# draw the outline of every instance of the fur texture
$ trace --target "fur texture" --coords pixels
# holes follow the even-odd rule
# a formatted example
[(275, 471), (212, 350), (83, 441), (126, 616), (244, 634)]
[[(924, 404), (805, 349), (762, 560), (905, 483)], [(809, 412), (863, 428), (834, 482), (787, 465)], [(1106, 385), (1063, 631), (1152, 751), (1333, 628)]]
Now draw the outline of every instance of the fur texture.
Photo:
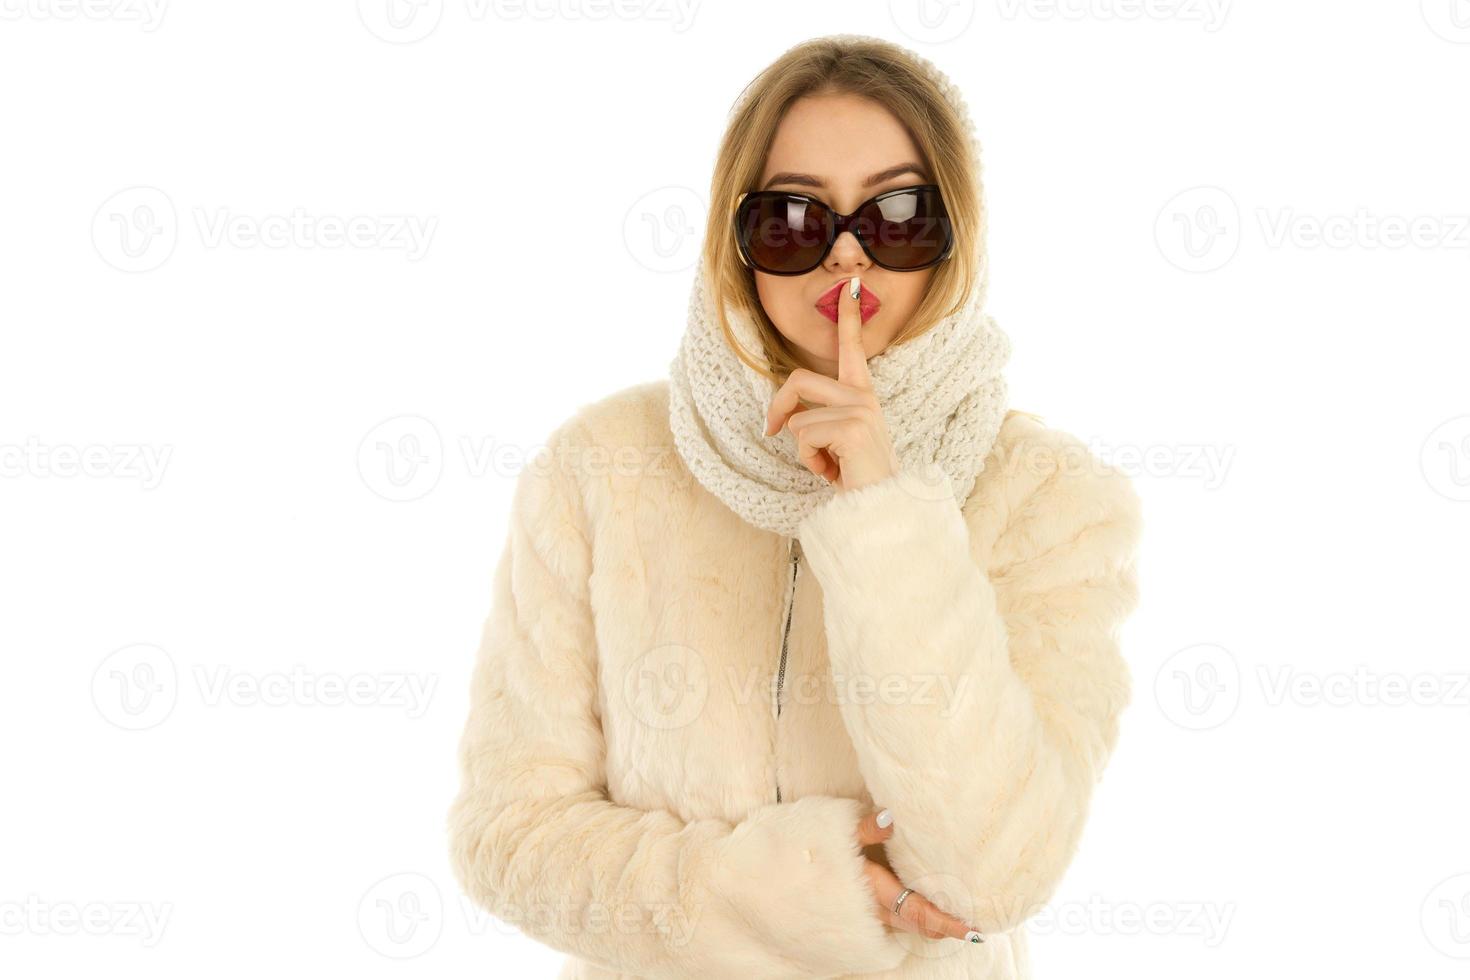
[[(1079, 441), (1018, 412), (1008, 414), (983, 472), (962, 508), (934, 464), (834, 497), (803, 520), (796, 541), (745, 523), (697, 483), (671, 447), (667, 380), (637, 385), (585, 406), (552, 433), (545, 456), (521, 473), (471, 683), (469, 718), (460, 744), (461, 789), (450, 810), (451, 860), (462, 887), (477, 903), (539, 941), (569, 954), (561, 980), (853, 977), (937, 980), (1030, 977), (1023, 921), (1048, 901), (1071, 860), (1131, 692), (1116, 632), (1137, 601), (1133, 560), (1140, 532), (1139, 502), (1126, 476), (1101, 464)], [(983, 945), (894, 931), (877, 920), (854, 833), (860, 815), (884, 805), (896, 818), (885, 859), (904, 882), (986, 933)], [(773, 701), (784, 634), (787, 652), (780, 716)]]

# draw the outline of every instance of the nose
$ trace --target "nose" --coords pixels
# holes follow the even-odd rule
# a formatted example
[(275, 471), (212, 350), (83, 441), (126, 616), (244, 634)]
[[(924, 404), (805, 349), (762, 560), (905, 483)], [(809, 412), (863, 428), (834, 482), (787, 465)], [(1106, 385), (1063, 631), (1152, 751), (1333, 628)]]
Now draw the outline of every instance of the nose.
[(870, 266), (871, 261), (855, 236), (851, 231), (844, 230), (836, 239), (824, 263), (824, 270), (830, 274), (840, 274), (859, 273)]

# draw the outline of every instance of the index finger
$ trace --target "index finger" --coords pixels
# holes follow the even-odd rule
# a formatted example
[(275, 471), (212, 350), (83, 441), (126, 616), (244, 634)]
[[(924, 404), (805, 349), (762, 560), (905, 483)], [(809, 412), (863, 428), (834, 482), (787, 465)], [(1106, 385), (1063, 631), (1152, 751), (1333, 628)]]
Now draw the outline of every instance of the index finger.
[(871, 391), (871, 378), (867, 364), (867, 356), (863, 347), (860, 297), (855, 297), (853, 293), (860, 290), (860, 277), (855, 275), (839, 293), (838, 322), (838, 371), (837, 380), (844, 384)]
[(884, 842), (892, 835), (893, 831), (891, 822), (887, 827), (880, 826), (878, 822), (878, 816), (881, 811), (874, 811), (869, 813), (859, 822), (857, 836), (860, 843), (865, 846)]

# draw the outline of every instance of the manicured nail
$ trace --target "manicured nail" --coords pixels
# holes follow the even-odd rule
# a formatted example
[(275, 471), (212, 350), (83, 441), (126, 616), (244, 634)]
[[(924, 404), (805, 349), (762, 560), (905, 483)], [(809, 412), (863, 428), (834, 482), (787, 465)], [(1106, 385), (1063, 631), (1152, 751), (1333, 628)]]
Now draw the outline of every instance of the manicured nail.
[(850, 297), (854, 299), (859, 299), (861, 294), (860, 285), (860, 276), (853, 276), (850, 281)]
[(966, 933), (965, 939), (970, 942), (975, 943), (983, 943), (984, 939), (981, 933), (975, 930), (971, 930)]
[(883, 808), (876, 816), (876, 823), (881, 828), (887, 828), (892, 824), (893, 820), (892, 816), (887, 808)]

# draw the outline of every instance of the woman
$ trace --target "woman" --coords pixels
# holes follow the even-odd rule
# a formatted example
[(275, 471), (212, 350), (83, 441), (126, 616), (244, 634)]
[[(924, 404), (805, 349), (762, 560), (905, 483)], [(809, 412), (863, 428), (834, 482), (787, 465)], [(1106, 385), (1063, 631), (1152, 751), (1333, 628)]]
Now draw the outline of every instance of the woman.
[(1077, 440), (1005, 407), (1006, 338), (983, 312), (986, 271), (978, 150), (966, 107), (944, 74), (906, 50), (878, 39), (841, 35), (796, 45), (760, 75), (733, 110), (712, 183), (711, 214), (685, 335), (668, 380), (636, 385), (583, 407), (552, 434), (543, 457), (521, 474), (472, 683), (471, 710), (461, 746), (462, 787), (450, 817), (455, 874), (475, 902), (569, 957), (561, 978), (1028, 977), (1024, 921), (1048, 900), (1072, 857), (1131, 688), (1115, 632), (1134, 604), (1138, 501), (1127, 479), (1092, 458)]

